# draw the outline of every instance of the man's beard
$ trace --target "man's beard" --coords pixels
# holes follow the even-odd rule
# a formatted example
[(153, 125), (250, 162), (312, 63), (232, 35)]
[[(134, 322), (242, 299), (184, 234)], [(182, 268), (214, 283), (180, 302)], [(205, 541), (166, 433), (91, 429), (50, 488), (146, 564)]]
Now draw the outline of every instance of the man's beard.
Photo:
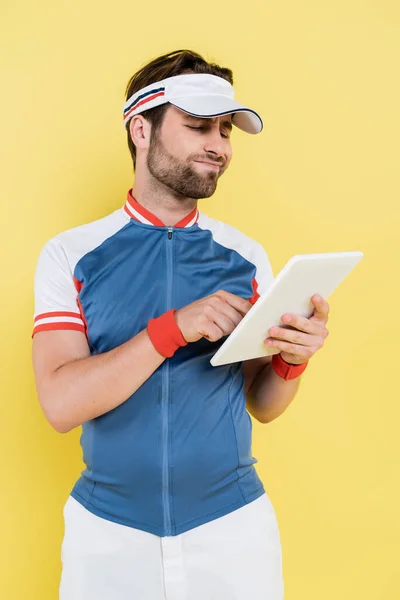
[[(147, 158), (147, 166), (152, 176), (160, 182), (182, 196), (196, 199), (207, 198), (213, 195), (216, 189), (219, 176), (222, 174), (223, 170), (200, 173), (193, 168), (190, 163), (183, 163), (168, 152), (160, 138), (157, 131), (152, 137)], [(215, 159), (209, 158), (210, 161), (217, 162)]]

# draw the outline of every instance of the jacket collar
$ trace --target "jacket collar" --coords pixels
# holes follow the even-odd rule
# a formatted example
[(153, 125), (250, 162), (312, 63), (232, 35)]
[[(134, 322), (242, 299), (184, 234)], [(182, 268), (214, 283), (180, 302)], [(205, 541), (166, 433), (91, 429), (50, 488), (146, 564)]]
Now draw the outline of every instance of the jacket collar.
[[(124, 210), (129, 216), (131, 218), (142, 223), (158, 226), (166, 227), (166, 225), (158, 218), (135, 200), (132, 195), (132, 187), (128, 192), (126, 202), (124, 206)], [(197, 206), (193, 211), (173, 226), (176, 228), (183, 228), (190, 227), (197, 222), (199, 216), (199, 212)]]

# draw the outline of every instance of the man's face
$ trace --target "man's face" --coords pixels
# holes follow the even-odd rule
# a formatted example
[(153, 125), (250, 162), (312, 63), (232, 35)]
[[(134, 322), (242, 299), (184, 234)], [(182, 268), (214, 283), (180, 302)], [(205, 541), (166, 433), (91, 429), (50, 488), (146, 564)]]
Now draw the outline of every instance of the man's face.
[(218, 180), (231, 161), (232, 155), (230, 136), (232, 128), (231, 114), (213, 118), (200, 118), (189, 115), (171, 105), (167, 109), (160, 129), (152, 135), (147, 157), (147, 166), (152, 176), (178, 194), (195, 199), (206, 198), (212, 196), (216, 189)]

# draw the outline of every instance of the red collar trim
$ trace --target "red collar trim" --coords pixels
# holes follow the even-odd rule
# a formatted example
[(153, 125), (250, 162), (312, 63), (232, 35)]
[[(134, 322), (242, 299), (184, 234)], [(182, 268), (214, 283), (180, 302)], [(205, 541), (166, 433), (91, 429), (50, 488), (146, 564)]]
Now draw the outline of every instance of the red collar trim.
[[(124, 208), (125, 212), (129, 215), (129, 217), (137, 221), (148, 224), (165, 227), (166, 225), (152, 213), (149, 211), (135, 200), (132, 195), (132, 187), (128, 192), (126, 202)], [(196, 207), (193, 211), (173, 226), (176, 228), (183, 228), (193, 226), (197, 221), (200, 213)]]

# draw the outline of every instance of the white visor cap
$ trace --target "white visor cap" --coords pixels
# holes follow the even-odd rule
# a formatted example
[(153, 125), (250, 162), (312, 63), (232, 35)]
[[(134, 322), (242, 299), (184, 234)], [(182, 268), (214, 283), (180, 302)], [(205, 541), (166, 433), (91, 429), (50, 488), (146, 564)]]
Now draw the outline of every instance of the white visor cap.
[(168, 103), (189, 114), (200, 117), (209, 118), (233, 113), (232, 118), (232, 123), (239, 128), (248, 133), (255, 134), (261, 132), (263, 125), (262, 119), (258, 113), (234, 100), (234, 90), (231, 84), (224, 78), (209, 74), (184, 74), (161, 80), (143, 88), (128, 98), (123, 107), (123, 115), (125, 129), (130, 117), (160, 105)]

